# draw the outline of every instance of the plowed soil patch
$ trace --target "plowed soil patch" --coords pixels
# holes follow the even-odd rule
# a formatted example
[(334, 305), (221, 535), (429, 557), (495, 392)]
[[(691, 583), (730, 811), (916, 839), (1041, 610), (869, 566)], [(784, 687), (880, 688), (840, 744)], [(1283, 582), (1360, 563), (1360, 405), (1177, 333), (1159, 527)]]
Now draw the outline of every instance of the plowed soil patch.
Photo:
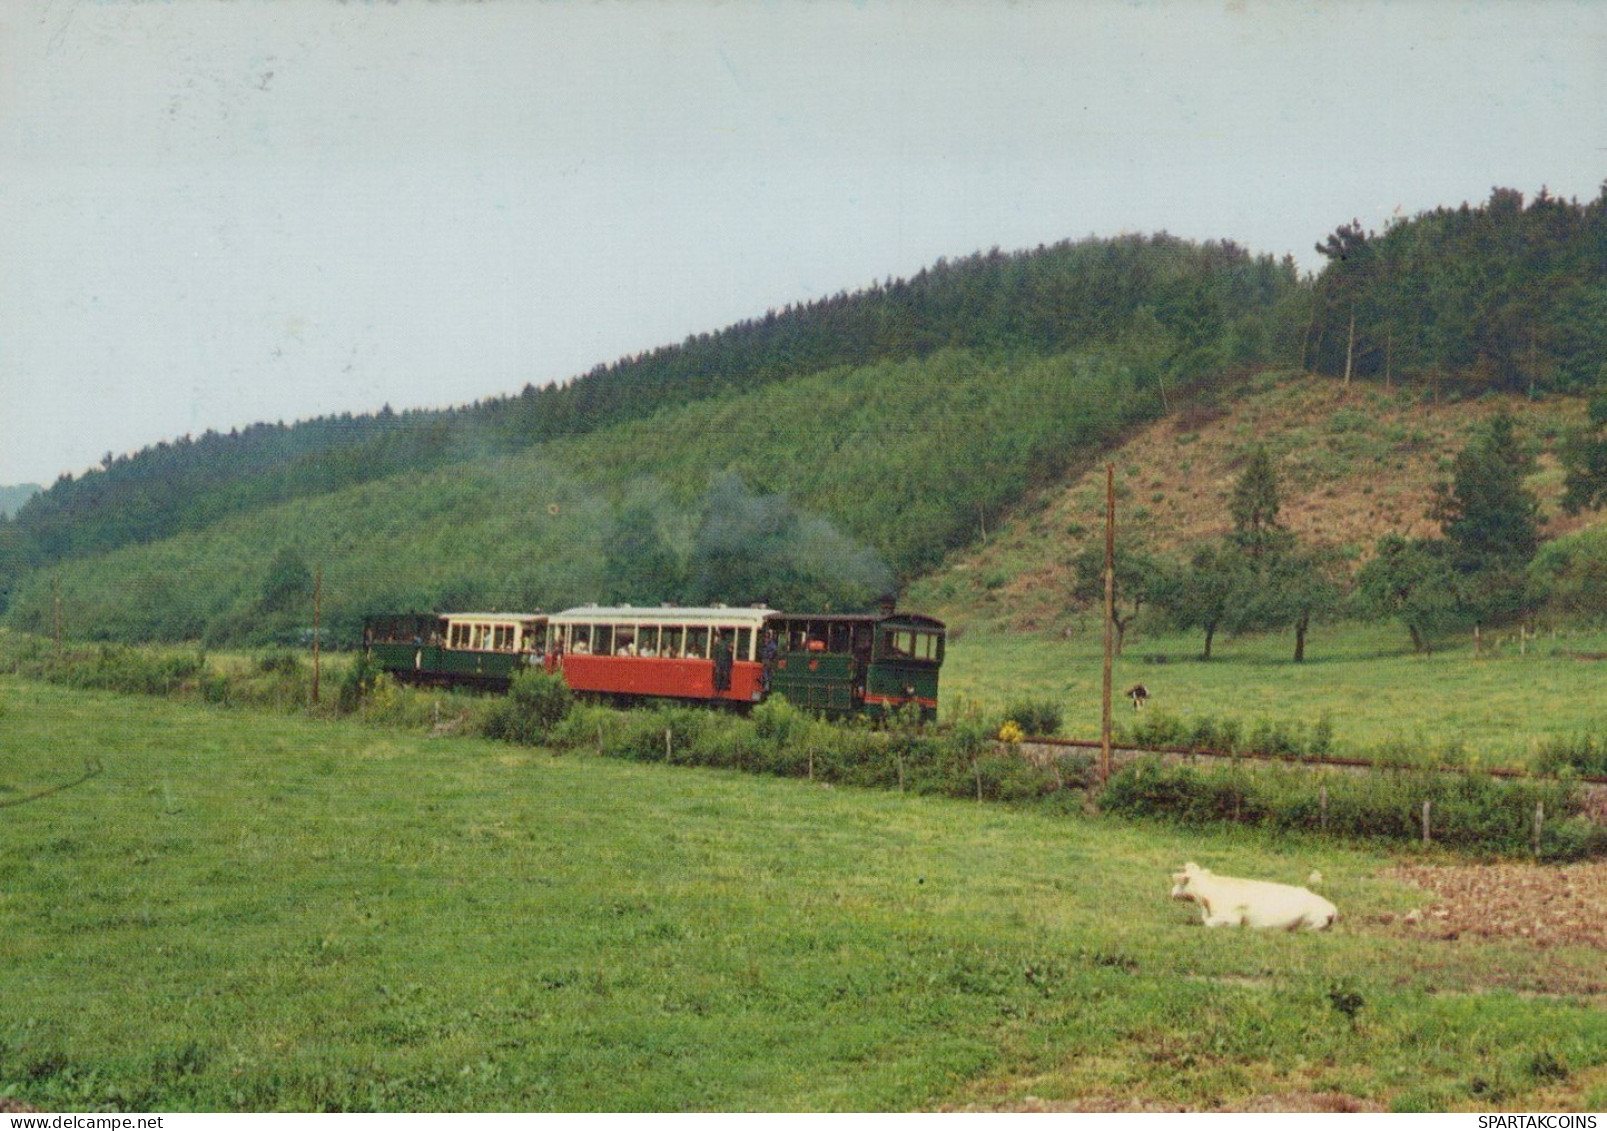
[(1467, 937), (1525, 942), (1538, 948), (1585, 946), (1607, 950), (1607, 862), (1562, 866), (1500, 865), (1468, 866), (1398, 866), (1384, 874), (1422, 888), (1434, 898), (1423, 906), (1421, 920), (1412, 925), (1428, 934), (1448, 939)]

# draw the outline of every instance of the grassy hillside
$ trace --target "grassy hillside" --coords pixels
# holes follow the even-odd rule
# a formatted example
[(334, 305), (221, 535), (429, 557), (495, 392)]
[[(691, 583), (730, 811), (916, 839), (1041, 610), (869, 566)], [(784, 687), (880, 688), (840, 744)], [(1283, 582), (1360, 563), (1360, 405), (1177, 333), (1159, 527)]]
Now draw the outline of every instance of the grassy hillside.
[[(8, 808), (0, 829), (0, 937), (6, 938), (6, 1008), (0, 1015), (0, 1093), (46, 1108), (163, 1110), (926, 1109), (945, 1106), (1115, 1106), (1599, 1110), (1607, 1093), (1607, 1036), (1598, 950), (1571, 944), (1538, 952), (1519, 936), (1446, 938), (1400, 925), (1401, 914), (1436, 898), (1390, 874), (1390, 858), (1336, 847), (813, 786), (807, 783), (548, 755), (462, 739), (410, 737), (356, 726), (78, 692), (0, 679), (0, 801), (11, 802), (77, 774), (86, 758), (102, 759), (105, 772), (61, 794)], [(1223, 870), (1299, 881), (1316, 866), (1344, 918), (1331, 935), (1271, 936), (1201, 929), (1195, 909), (1166, 899), (1169, 871), (1187, 858)]]
[[(14, 597), (10, 623), (40, 633), (52, 632), (56, 584), (70, 634), (92, 638), (258, 639), (311, 624), (312, 569), (323, 568), (323, 616), (350, 640), (363, 612), (432, 607), (554, 608), (613, 597), (647, 603), (681, 598), (856, 606), (931, 566), (1026, 491), (1093, 457), (1126, 429), (1160, 411), (1146, 371), (1119, 357), (1096, 353), (1004, 360), (946, 350), (923, 361), (830, 371), (746, 395), (669, 410), (642, 421), (504, 457), (374, 483), (276, 507), (157, 543), (62, 565), (25, 583)], [(656, 553), (665, 564), (657, 577), (630, 574)], [(730, 563), (758, 561), (742, 590)]]
[(1600, 524), (1601, 511), (1568, 516), (1559, 509), (1563, 478), (1556, 450), (1565, 431), (1586, 419), (1584, 399), (1489, 394), (1473, 400), (1437, 403), (1418, 389), (1391, 391), (1324, 378), (1266, 374), (1240, 396), (1207, 409), (1188, 408), (1155, 421), (1097, 459), (1097, 466), (1029, 496), (989, 536), (913, 586), (908, 599), (961, 625), (990, 624), (1013, 630), (1063, 630), (1081, 623), (1080, 612), (1069, 598), (1072, 560), (1080, 549), (1103, 540), (1106, 462), (1115, 467), (1118, 523), (1123, 538), (1152, 551), (1173, 554), (1230, 531), (1229, 494), (1251, 448), (1264, 444), (1273, 457), (1284, 502), (1279, 517), (1304, 543), (1334, 548), (1358, 565), (1382, 534), (1422, 537), (1439, 533), (1431, 514), (1435, 488), (1450, 479), (1452, 461), (1480, 422), (1503, 409), (1517, 417), (1520, 434), (1536, 453), (1537, 467), (1526, 483), (1539, 497), (1544, 536), (1556, 539)]

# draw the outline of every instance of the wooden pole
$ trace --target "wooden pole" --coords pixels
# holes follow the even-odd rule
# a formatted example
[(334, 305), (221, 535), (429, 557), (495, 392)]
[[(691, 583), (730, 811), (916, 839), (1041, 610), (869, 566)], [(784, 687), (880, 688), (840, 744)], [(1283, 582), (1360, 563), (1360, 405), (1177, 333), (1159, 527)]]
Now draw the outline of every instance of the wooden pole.
[(56, 660), (59, 665), (62, 658), (62, 606), (59, 575), (52, 580), (54, 640)]
[(313, 667), (311, 697), (314, 707), (319, 703), (320, 691), (320, 646), (321, 624), (321, 590), (322, 568), (320, 563), (315, 572), (313, 640), (312, 644), (313, 656)]
[(1102, 786), (1108, 783), (1112, 768), (1112, 674), (1114, 631), (1114, 563), (1115, 519), (1114, 464), (1107, 464), (1107, 496), (1106, 501), (1104, 647), (1102, 673), (1102, 717), (1100, 778)]

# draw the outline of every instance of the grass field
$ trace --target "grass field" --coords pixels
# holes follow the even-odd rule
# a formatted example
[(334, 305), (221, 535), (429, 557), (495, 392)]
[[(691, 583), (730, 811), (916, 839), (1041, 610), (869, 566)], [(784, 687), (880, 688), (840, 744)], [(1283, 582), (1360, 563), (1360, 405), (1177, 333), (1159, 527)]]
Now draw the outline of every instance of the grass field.
[[(1310, 727), (1326, 714), (1334, 730), (1335, 753), (1365, 756), (1391, 743), (1462, 756), (1486, 766), (1524, 767), (1537, 742), (1586, 734), (1607, 735), (1606, 662), (1575, 659), (1569, 653), (1607, 653), (1607, 632), (1580, 632), (1528, 641), (1526, 653), (1511, 639), (1486, 641), (1477, 660), (1466, 642), (1426, 655), (1414, 655), (1398, 625), (1320, 627), (1312, 632), (1306, 663), (1291, 663), (1292, 636), (1218, 640), (1212, 662), (1200, 662), (1201, 637), (1131, 633), (1113, 674), (1118, 726), (1132, 721), (1133, 711), (1121, 692), (1142, 681), (1151, 694), (1150, 709), (1188, 719), (1202, 716), (1287, 722)], [(1068, 737), (1099, 738), (1103, 638), (1094, 617), (1086, 630), (1065, 638), (976, 628), (951, 641), (943, 672), (943, 710), (952, 713), (970, 702), (999, 710), (1018, 698), (1044, 698), (1062, 705)]]
[[(1202, 832), (728, 774), (551, 755), (466, 739), (431, 739), (334, 722), (62, 689), (0, 677), (0, 804), (78, 775), (86, 758), (100, 758), (105, 772), (71, 789), (0, 810), (0, 1093), (48, 1109), (872, 1109), (1150, 1101), (1199, 1107), (1338, 1093), (1357, 1103), (1409, 1109), (1602, 1107), (1607, 1101), (1607, 1016), (1598, 950), (1432, 940), (1379, 927), (1380, 916), (1421, 905), (1424, 894), (1381, 876), (1389, 857), (1327, 844), (1265, 840), (1240, 830)], [(1203, 930), (1190, 906), (1167, 900), (1167, 872), (1183, 860), (1298, 882), (1316, 866), (1345, 918), (1332, 934), (1298, 937)]]

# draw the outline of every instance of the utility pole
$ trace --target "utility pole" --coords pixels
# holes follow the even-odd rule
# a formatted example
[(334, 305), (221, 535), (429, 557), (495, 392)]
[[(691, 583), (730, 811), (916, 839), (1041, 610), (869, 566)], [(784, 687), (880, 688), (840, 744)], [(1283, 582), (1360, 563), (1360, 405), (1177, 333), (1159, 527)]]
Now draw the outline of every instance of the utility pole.
[(1107, 494), (1106, 498), (1104, 648), (1102, 678), (1102, 717), (1100, 774), (1101, 786), (1108, 784), (1112, 767), (1112, 673), (1114, 633), (1114, 542), (1115, 519), (1114, 464), (1107, 464)]
[(317, 706), (319, 702), (320, 684), (320, 650), (321, 594), (322, 568), (320, 563), (315, 572), (313, 635), (312, 647), (313, 653), (313, 668), (311, 695), (312, 705)]

